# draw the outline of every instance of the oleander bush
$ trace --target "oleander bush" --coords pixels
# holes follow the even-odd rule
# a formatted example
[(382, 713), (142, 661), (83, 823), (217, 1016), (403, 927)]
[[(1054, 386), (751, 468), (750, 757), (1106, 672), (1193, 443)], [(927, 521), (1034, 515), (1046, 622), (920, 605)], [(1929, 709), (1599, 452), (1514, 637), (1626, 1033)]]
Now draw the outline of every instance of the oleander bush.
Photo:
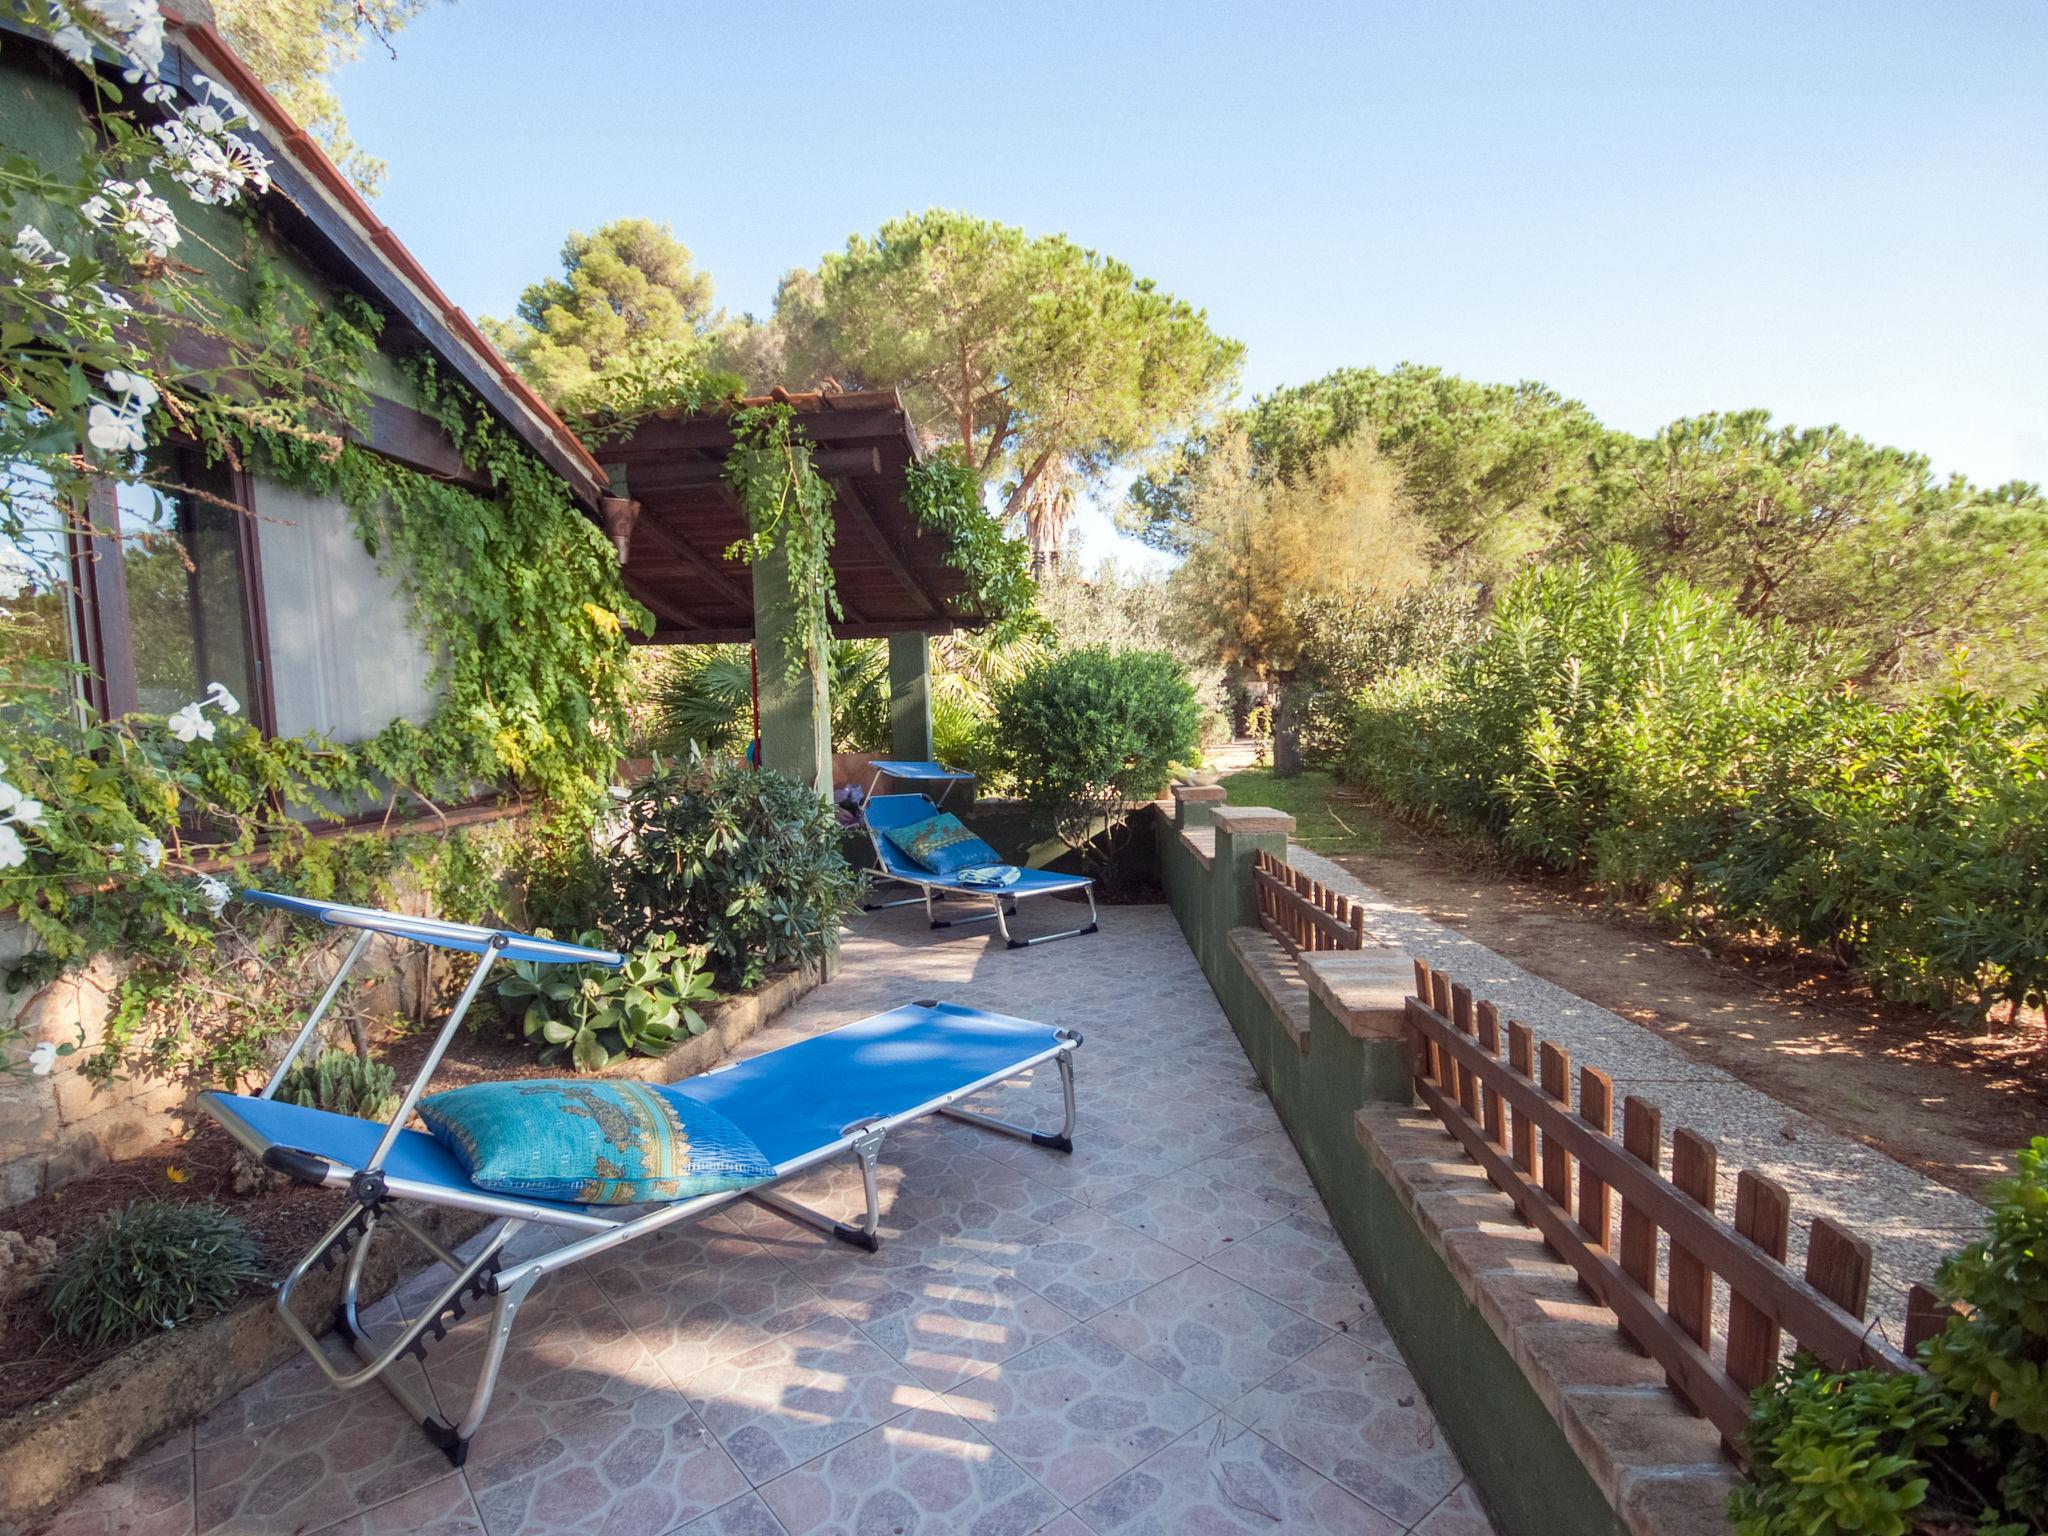
[(59, 1331), (91, 1348), (200, 1320), (226, 1309), (251, 1285), (265, 1278), (254, 1237), (239, 1219), (207, 1201), (178, 1204), (139, 1199), (108, 1213), (62, 1256), (48, 1283), (45, 1306)]
[(1689, 926), (1760, 934), (1832, 953), (1892, 997), (1934, 1006), (2041, 1005), (2048, 983), (2048, 699), (2009, 703), (1973, 688), (1961, 674), (1928, 695), (1889, 706), (1845, 681), (1846, 661), (1821, 637), (1801, 636), (1742, 617), (1729, 602), (1671, 578), (1650, 586), (1626, 556), (1531, 571), (1504, 590), (1485, 636), (1457, 657), (1385, 676), (1352, 695), (1338, 771), (1407, 810), (1486, 830), (1515, 853), (1646, 899)]
[(1926, 1373), (1828, 1372), (1808, 1358), (1796, 1359), (1756, 1395), (1745, 1442), (1754, 1480), (1731, 1498), (1730, 1511), (1742, 1536), (2025, 1536), (2048, 1528), (2048, 1138), (2038, 1138), (2019, 1155), (2017, 1176), (1993, 1192), (1985, 1237), (1944, 1262), (1935, 1282), (1939, 1295), (1962, 1310), (1920, 1351)]
[(835, 813), (818, 792), (786, 775), (731, 760), (697, 761), (660, 768), (629, 792), (597, 852), (596, 917), (615, 947), (638, 951), (658, 934), (673, 934), (684, 944), (705, 946), (717, 985), (728, 990), (751, 988), (769, 972), (821, 958), (837, 947), (839, 922), (856, 907), (864, 878), (845, 861)]

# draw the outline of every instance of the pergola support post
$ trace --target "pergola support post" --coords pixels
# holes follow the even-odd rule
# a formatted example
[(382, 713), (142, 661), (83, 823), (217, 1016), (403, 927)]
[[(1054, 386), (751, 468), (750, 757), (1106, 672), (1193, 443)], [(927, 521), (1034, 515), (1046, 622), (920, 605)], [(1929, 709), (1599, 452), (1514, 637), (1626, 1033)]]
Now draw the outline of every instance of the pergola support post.
[(930, 637), (922, 631), (892, 633), (888, 638), (889, 678), (889, 708), (892, 758), (903, 761), (930, 761), (934, 757), (930, 675)]
[[(779, 546), (751, 566), (755, 620), (762, 766), (806, 782), (828, 798), (832, 790), (832, 747), (828, 670), (829, 635), (823, 622), (812, 625), (807, 636), (790, 589), (785, 551)], [(788, 661), (792, 645), (805, 646), (806, 664), (792, 677)]]

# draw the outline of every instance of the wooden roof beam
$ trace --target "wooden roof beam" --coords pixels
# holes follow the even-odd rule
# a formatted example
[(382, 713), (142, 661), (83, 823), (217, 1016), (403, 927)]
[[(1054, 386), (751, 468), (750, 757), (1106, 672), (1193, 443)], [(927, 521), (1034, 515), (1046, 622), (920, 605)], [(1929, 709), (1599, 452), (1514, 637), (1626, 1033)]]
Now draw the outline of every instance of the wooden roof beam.
[(646, 534), (690, 567), (722, 596), (750, 613), (753, 606), (752, 591), (744, 591), (678, 533), (665, 525), (645, 506), (635, 528), (636, 537)]
[(842, 477), (833, 482), (839, 506), (846, 512), (848, 519), (864, 533), (879, 556), (898, 581), (922, 603), (933, 617), (945, 617), (946, 609), (922, 578), (915, 573), (880, 528), (866, 495), (854, 480)]

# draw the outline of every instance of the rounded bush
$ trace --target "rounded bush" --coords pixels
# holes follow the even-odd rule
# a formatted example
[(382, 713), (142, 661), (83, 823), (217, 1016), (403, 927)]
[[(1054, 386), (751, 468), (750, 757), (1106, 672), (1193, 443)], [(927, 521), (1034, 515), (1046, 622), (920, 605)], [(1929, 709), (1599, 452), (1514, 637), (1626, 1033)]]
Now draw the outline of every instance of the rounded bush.
[(245, 1287), (266, 1277), (254, 1239), (240, 1219), (210, 1203), (173, 1204), (139, 1199), (108, 1214), (63, 1255), (49, 1281), (46, 1306), (59, 1331), (92, 1347), (174, 1327), (221, 1312), (236, 1300)]
[(1023, 798), (1051, 812), (1063, 839), (1081, 847), (1120, 809), (1150, 799), (1166, 785), (1171, 765), (1196, 751), (1202, 711), (1183, 669), (1168, 653), (1152, 651), (1113, 652), (1101, 646), (1050, 654), (1009, 684), (997, 698), (995, 738)]

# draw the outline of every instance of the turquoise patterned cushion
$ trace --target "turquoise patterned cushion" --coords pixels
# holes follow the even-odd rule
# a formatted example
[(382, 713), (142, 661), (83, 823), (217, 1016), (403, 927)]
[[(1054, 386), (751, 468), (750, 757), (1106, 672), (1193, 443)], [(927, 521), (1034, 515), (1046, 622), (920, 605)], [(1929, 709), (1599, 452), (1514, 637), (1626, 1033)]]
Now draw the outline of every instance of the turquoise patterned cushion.
[(678, 1200), (752, 1185), (774, 1177), (774, 1170), (754, 1142), (725, 1117), (690, 1100), (649, 1085), (616, 1081), (525, 1080), (474, 1085), (427, 1096), (416, 1107), (429, 1130), (460, 1161), (477, 1187), (499, 1193), (583, 1204), (627, 1204)]
[(940, 875), (949, 875), (962, 868), (1000, 863), (1000, 855), (963, 825), (953, 814), (943, 812), (923, 821), (884, 830), (884, 836), (907, 856), (925, 869)]

